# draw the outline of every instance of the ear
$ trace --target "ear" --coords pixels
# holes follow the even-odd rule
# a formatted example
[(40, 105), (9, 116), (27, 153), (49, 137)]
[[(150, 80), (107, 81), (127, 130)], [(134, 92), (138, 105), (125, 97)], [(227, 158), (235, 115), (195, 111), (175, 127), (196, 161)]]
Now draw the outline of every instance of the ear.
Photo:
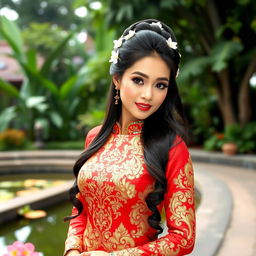
[(121, 79), (120, 78), (117, 74), (114, 74), (112, 77), (113, 85), (114, 83), (115, 87), (116, 90), (120, 90)]

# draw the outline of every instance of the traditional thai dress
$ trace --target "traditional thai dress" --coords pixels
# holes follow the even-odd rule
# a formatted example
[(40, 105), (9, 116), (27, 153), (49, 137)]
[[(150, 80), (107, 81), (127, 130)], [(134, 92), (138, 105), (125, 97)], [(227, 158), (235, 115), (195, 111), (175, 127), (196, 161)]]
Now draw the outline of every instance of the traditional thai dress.
[[(162, 255), (179, 256), (189, 254), (193, 249), (195, 238), (194, 182), (192, 163), (187, 147), (181, 138), (177, 137), (169, 152), (168, 162), (166, 167), (167, 189), (164, 200), (158, 208), (160, 212), (165, 211), (165, 217), (168, 233), (161, 237), (157, 237), (157, 231), (148, 225), (148, 218), (152, 213), (148, 208), (145, 200), (147, 196), (154, 188), (154, 180), (148, 172), (144, 161), (141, 133), (143, 122), (133, 122), (127, 128), (125, 134), (121, 134), (120, 124), (116, 123), (113, 128), (113, 132), (103, 147), (87, 160), (80, 170), (77, 181), (80, 192), (76, 195), (83, 204), (83, 212), (77, 217), (71, 220), (65, 247), (65, 252), (71, 249), (77, 249), (81, 252), (87, 251), (100, 250), (111, 252), (118, 256), (125, 255)], [(86, 148), (99, 132), (99, 126), (89, 132), (86, 139)], [(73, 216), (78, 213), (75, 206), (72, 211)]]

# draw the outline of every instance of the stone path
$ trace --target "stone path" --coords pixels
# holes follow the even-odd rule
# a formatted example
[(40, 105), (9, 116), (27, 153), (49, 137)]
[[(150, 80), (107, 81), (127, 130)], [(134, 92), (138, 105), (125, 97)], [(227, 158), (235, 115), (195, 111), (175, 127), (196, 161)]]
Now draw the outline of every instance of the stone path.
[[(228, 187), (232, 195), (233, 206), (231, 210), (231, 219), (228, 228), (218, 252), (214, 256), (256, 256), (256, 171), (248, 169), (214, 164), (194, 163), (195, 169), (205, 170), (203, 171), (208, 175), (212, 175), (224, 182)], [(219, 204), (225, 203), (225, 193), (223, 197), (219, 197)], [(205, 256), (212, 255), (207, 253), (199, 256)], [(208, 241), (209, 247), (212, 243), (212, 241)], [(223, 216), (225, 216), (225, 212), (222, 212)]]

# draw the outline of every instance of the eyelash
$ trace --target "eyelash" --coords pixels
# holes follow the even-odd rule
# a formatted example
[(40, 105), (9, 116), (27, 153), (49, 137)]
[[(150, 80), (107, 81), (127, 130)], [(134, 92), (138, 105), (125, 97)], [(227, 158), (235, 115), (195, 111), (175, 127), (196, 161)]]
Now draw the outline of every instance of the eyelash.
[(132, 78), (132, 81), (136, 84), (141, 85), (140, 82), (144, 82), (142, 81), (144, 80), (138, 77), (134, 77), (136, 78)]
[[(157, 88), (164, 90), (165, 88), (169, 88), (167, 87), (169, 86), (163, 83), (159, 83), (155, 86), (157, 86)], [(159, 86), (160, 84), (161, 88)]]
[[(141, 85), (141, 81), (142, 83), (143, 81), (144, 80), (138, 77), (134, 77), (136, 78), (132, 78), (132, 80), (135, 84), (140, 85)], [(160, 83), (156, 84), (156, 87), (162, 90), (166, 89), (164, 88), (169, 88), (167, 87), (169, 86), (164, 83)]]

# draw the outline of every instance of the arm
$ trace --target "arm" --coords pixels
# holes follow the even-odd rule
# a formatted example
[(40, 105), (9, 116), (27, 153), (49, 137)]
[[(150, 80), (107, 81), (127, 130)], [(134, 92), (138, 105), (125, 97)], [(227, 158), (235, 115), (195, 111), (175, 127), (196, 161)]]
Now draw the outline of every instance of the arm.
[(168, 234), (160, 238), (153, 241), (137, 247), (117, 251), (113, 254), (117, 256), (128, 255), (144, 255), (157, 255), (180, 256), (189, 254), (193, 248), (195, 240), (195, 221), (194, 198), (194, 180), (192, 163), (185, 143), (182, 141), (171, 149), (169, 152), (169, 158), (166, 169), (167, 185), (167, 189), (164, 201), (164, 205), (166, 214), (166, 219), (168, 230)]
[[(86, 223), (86, 212), (83, 210), (81, 214), (75, 218), (70, 221), (68, 233), (67, 238), (65, 242), (65, 247), (64, 256), (78, 255), (79, 253), (83, 252), (83, 234), (85, 229)], [(77, 215), (78, 211), (76, 207), (72, 207), (72, 215)], [(76, 197), (84, 204), (84, 201), (79, 192)]]
[[(83, 236), (86, 225), (86, 212), (83, 210), (81, 214), (75, 218), (70, 221), (70, 223), (66, 241), (65, 242), (65, 247), (64, 256), (68, 256), (77, 255), (82, 252), (84, 251), (83, 244)], [(97, 134), (99, 130), (100, 127), (96, 127), (90, 131), (89, 132), (86, 137), (85, 142), (85, 149), (87, 149), (89, 145)], [(77, 197), (81, 202), (84, 206), (84, 201), (83, 196), (79, 193), (78, 192)], [(72, 214), (70, 215), (77, 215), (78, 211), (75, 206), (72, 209)]]

